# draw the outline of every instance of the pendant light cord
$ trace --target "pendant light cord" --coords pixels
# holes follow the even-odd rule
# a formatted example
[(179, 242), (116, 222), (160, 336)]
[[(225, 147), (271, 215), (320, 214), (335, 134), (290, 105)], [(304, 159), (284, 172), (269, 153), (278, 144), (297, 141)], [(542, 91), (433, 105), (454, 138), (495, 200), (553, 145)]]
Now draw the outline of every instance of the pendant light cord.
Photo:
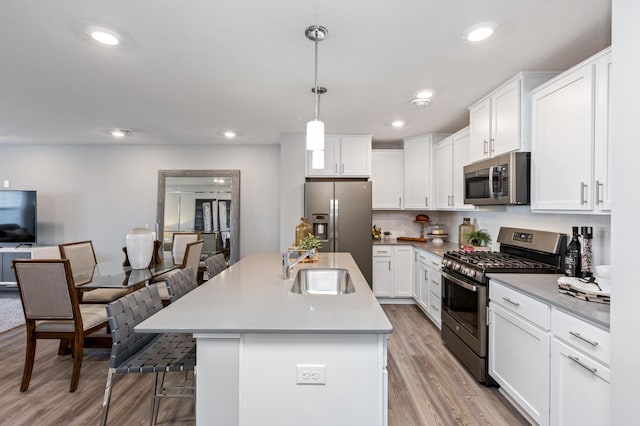
[(319, 117), (319, 99), (318, 76), (318, 31), (319, 30), (315, 29), (316, 35), (314, 45), (315, 43), (315, 120), (317, 121)]

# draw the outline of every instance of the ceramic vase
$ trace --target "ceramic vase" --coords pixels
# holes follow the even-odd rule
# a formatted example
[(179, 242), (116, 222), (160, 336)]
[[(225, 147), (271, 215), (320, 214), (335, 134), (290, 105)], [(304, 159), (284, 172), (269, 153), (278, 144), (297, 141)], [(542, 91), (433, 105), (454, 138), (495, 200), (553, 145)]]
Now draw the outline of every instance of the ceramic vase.
[(126, 234), (126, 242), (127, 254), (131, 268), (134, 269), (144, 269), (148, 267), (152, 259), (154, 244), (154, 239), (153, 234), (148, 228), (134, 228)]

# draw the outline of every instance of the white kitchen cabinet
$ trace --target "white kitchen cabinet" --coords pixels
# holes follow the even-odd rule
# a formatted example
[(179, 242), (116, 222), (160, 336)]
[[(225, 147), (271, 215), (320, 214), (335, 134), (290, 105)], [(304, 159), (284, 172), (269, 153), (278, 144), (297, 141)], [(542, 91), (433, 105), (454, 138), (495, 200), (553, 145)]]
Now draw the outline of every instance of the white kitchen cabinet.
[(610, 377), (609, 363), (610, 347), (609, 332), (594, 326), (582, 320), (555, 309), (552, 313), (552, 332), (551, 359), (550, 424), (555, 425), (609, 425), (610, 403), (609, 393)]
[(307, 160), (306, 177), (371, 177), (372, 149), (371, 135), (325, 135), (324, 162), (324, 168), (320, 169), (314, 169), (311, 167), (312, 161), (312, 151), (306, 151)]
[(417, 209), (421, 210), (434, 208), (435, 204), (432, 196), (433, 190), (433, 176), (432, 147), (443, 139), (449, 135), (443, 134), (429, 134), (406, 139), (405, 138), (404, 143), (403, 169), (404, 175), (404, 192), (403, 205), (404, 209)]
[(439, 268), (442, 258), (437, 255), (421, 249), (415, 249), (414, 268), (415, 272), (414, 279), (414, 299), (417, 304), (431, 321), (439, 328), (441, 328), (441, 277)]
[(549, 369), (550, 339), (550, 306), (500, 284), (492, 280), (490, 284), (489, 325), (489, 374), (514, 401), (538, 424), (546, 426), (549, 422)]
[(609, 85), (611, 66), (611, 49), (606, 49), (532, 91), (532, 160), (531, 183), (531, 208), (535, 211), (560, 211), (598, 213), (610, 213), (611, 204), (609, 180), (610, 173), (609, 102)]
[(372, 185), (372, 208), (377, 209), (400, 209), (404, 206), (402, 202), (403, 196), (403, 151), (398, 149), (383, 149), (372, 151), (372, 171), (371, 175)]
[(555, 75), (557, 73), (543, 72), (522, 72), (513, 77), (491, 93), (470, 107), (470, 141), (469, 162), (474, 162), (513, 151), (530, 151), (529, 127), (530, 129), (528, 95), (531, 90)]
[(445, 210), (474, 210), (475, 206), (464, 204), (464, 180), (463, 169), (465, 165), (469, 163), (469, 126), (448, 137), (435, 145), (435, 162), (436, 176), (435, 188), (436, 208)]
[(413, 247), (410, 245), (377, 245), (373, 247), (373, 292), (377, 297), (386, 298), (411, 298), (413, 293)]

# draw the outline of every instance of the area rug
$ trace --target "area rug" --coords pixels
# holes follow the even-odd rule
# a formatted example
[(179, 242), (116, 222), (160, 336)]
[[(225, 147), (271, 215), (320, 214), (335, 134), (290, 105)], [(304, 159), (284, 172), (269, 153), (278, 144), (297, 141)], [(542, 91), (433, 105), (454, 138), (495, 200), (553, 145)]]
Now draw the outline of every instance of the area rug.
[(0, 333), (24, 324), (25, 321), (20, 298), (18, 292), (6, 291), (0, 291)]

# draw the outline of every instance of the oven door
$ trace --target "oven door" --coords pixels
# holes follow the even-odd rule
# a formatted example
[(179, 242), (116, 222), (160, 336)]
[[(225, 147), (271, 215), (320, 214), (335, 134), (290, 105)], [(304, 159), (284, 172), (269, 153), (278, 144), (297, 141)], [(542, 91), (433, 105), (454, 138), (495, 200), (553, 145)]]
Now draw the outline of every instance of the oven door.
[(442, 322), (480, 357), (486, 356), (487, 348), (487, 286), (473, 282), (465, 278), (444, 271), (441, 273), (442, 279)]

